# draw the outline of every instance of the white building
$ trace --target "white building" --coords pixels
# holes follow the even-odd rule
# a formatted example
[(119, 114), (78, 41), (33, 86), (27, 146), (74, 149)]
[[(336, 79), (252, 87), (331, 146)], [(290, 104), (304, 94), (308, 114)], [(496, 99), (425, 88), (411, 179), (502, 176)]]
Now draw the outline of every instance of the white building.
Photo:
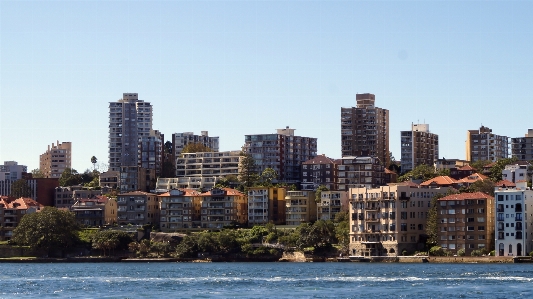
[(5, 161), (3, 165), (0, 165), (0, 181), (7, 180), (9, 180), (14, 181), (22, 178), (22, 173), (26, 173), (27, 171), (27, 166), (23, 165), (19, 165), (18, 162), (14, 161)]
[(320, 202), (317, 203), (317, 216), (318, 220), (334, 220), (337, 213), (342, 212), (340, 211), (344, 210), (348, 211), (349, 197), (347, 191), (322, 191), (321, 194)]
[(173, 152), (176, 158), (177, 158), (187, 144), (194, 143), (199, 143), (209, 148), (215, 152), (219, 152), (219, 137), (208, 137), (208, 131), (201, 131), (201, 135), (196, 135), (192, 132), (176, 133), (172, 134), (172, 138)]
[(504, 169), (502, 171), (502, 179), (505, 180), (512, 181), (510, 182), (516, 183), (519, 181), (523, 180), (527, 180), (528, 176), (527, 173), (527, 169), (529, 165), (529, 163), (524, 163), (520, 164), (516, 164), (506, 165)]
[(253, 189), (248, 191), (248, 224), (251, 226), (257, 224), (267, 224), (269, 220), (269, 195), (268, 188), (261, 188), (257, 189)]
[(496, 206), (495, 221), (496, 225), (495, 232), (495, 251), (497, 256), (524, 256), (529, 254), (533, 249), (532, 236), (533, 238), (533, 217), (528, 218), (527, 211), (533, 211), (533, 190), (528, 189), (526, 181), (516, 183), (516, 188), (503, 188), (499, 187), (495, 188), (495, 200)]

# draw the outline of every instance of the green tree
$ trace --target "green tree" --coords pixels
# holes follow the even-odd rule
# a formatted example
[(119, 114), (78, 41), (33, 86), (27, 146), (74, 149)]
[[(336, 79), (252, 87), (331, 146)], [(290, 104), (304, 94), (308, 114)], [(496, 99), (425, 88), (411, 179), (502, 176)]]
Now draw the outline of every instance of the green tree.
[(482, 192), (486, 194), (490, 195), (494, 197), (494, 188), (495, 184), (492, 180), (488, 180), (487, 179), (483, 180), (479, 180), (473, 183), (468, 187), (467, 192), (472, 192), (470, 193), (477, 192)]
[(170, 154), (174, 153), (173, 152), (173, 146), (172, 142), (168, 141), (166, 141), (164, 145), (164, 147), (165, 153)]
[[(420, 180), (424, 181), (429, 180), (440, 175), (446, 175), (446, 172), (436, 172), (434, 167), (429, 165), (423, 164), (416, 167), (412, 170), (404, 174), (398, 178), (398, 181), (401, 182), (407, 181), (412, 179), (415, 180)], [(449, 170), (447, 173), (449, 174)]]
[(93, 170), (97, 170), (96, 169), (97, 158), (94, 156), (91, 157), (91, 162), (93, 165)]
[(189, 143), (185, 145), (181, 152), (182, 153), (189, 153), (206, 152), (210, 152), (214, 151), (210, 148), (206, 146), (201, 143)]
[(493, 182), (497, 182), (501, 180), (502, 180), (502, 171), (505, 167), (506, 165), (513, 164), (517, 161), (517, 160), (516, 156), (512, 158), (507, 158), (501, 159), (495, 162), (495, 165), (492, 166), (490, 172), (489, 177)]
[(32, 248), (46, 250), (49, 255), (55, 250), (63, 250), (71, 247), (77, 242), (79, 226), (76, 221), (73, 213), (52, 207), (46, 207), (39, 212), (24, 215), (19, 224), (14, 231), (12, 241), (19, 245), (26, 245)]
[(65, 168), (59, 179), (59, 185), (62, 186), (72, 186), (81, 184), (83, 180), (82, 179), (81, 175), (74, 169), (70, 168)]
[(272, 186), (272, 181), (277, 179), (278, 178), (278, 174), (277, 173), (274, 169), (270, 168), (266, 168), (262, 173), (260, 178), (264, 186)]
[(33, 190), (32, 189), (28, 184), (28, 182), (24, 179), (20, 179), (13, 182), (11, 188), (11, 193), (8, 195), (11, 197), (18, 198), (22, 197), (31, 198), (33, 194)]
[(39, 169), (34, 169), (31, 171), (32, 177), (33, 178), (44, 178), (45, 176), (43, 172)]
[(243, 150), (241, 153), (242, 158), (240, 162), (239, 173), (239, 179), (241, 183), (245, 187), (252, 187), (257, 183), (258, 179), (256, 168), (255, 160), (251, 155), (246, 153)]
[(485, 160), (479, 160), (477, 161), (471, 162), (470, 165), (473, 168), (478, 172), (482, 172), (484, 167), (485, 166), (491, 163), (491, 161)]
[(329, 190), (326, 186), (322, 185), (320, 185), (315, 192), (315, 202), (320, 203), (321, 201), (321, 197), (322, 191), (329, 191)]
[(439, 232), (438, 229), (438, 216), (437, 212), (438, 204), (438, 199), (444, 196), (441, 194), (436, 194), (431, 200), (430, 208), (428, 212), (426, 223), (426, 233), (428, 237), (427, 242), (428, 247), (431, 248), (435, 247), (438, 243)]
[(105, 230), (95, 233), (92, 237), (92, 248), (102, 250), (105, 257), (106, 251), (109, 253), (113, 250), (119, 249), (123, 250), (127, 248), (128, 244), (133, 241), (132, 237), (126, 232), (111, 230)]
[(238, 177), (235, 175), (227, 175), (227, 176), (219, 178), (216, 182), (216, 183), (215, 187), (220, 188), (225, 188), (232, 187), (232, 185), (237, 185), (239, 182)]
[(341, 211), (335, 215), (335, 219), (334, 221), (336, 225), (335, 228), (335, 235), (338, 241), (338, 244), (341, 245), (344, 252), (347, 252), (348, 250), (350, 240), (349, 237), (350, 228), (349, 221), (349, 215), (348, 211)]

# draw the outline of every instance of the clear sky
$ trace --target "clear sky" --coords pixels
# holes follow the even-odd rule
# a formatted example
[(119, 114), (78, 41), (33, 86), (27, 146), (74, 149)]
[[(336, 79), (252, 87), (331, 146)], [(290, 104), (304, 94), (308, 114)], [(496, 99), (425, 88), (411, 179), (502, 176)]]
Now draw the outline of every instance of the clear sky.
[(119, 100), (124, 92), (137, 92), (141, 100), (151, 102), (154, 108), (153, 127), (164, 133), (167, 140), (176, 132), (208, 130), (210, 135), (220, 137), (220, 150), (237, 150), (243, 145), (245, 134), (275, 133), (275, 129), (290, 126), (298, 135), (318, 138), (318, 152), (334, 158), (340, 158), (340, 108), (355, 106), (355, 93), (375, 93), (376, 106), (390, 110), (390, 146), (395, 158), (400, 158), (400, 131), (409, 129), (412, 122), (428, 123), (432, 132), (440, 135), (440, 157), (465, 159), (466, 130), (489, 126), (495, 134), (522, 137), (533, 124), (530, 119), (533, 75), (533, 1), (132, 1), (0, 1), (0, 161), (15, 160), (31, 169), (38, 168), (39, 156), (54, 142), (73, 142), (73, 168), (82, 171), (93, 166), (89, 160), (94, 154), (100, 162), (108, 163), (108, 102)]

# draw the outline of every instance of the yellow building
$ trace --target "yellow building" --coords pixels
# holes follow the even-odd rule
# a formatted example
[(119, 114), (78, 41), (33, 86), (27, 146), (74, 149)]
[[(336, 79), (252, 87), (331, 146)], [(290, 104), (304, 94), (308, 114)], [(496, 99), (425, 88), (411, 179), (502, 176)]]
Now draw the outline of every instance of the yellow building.
[(312, 222), (317, 220), (317, 204), (315, 200), (315, 191), (287, 191), (285, 198), (286, 202), (286, 225), (299, 225), (305, 222)]
[(209, 229), (221, 229), (226, 226), (235, 225), (245, 225), (248, 219), (247, 214), (248, 210), (246, 204), (246, 199), (245, 195), (237, 190), (229, 188), (214, 188), (200, 195), (201, 199), (201, 227)]

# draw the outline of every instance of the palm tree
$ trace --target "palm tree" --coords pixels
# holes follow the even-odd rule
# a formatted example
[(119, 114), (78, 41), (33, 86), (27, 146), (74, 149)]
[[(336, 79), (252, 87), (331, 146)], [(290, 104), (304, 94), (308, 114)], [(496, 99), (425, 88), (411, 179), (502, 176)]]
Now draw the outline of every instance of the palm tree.
[(94, 156), (91, 157), (91, 162), (93, 165), (93, 169), (94, 171), (96, 166), (97, 160), (98, 159)]

